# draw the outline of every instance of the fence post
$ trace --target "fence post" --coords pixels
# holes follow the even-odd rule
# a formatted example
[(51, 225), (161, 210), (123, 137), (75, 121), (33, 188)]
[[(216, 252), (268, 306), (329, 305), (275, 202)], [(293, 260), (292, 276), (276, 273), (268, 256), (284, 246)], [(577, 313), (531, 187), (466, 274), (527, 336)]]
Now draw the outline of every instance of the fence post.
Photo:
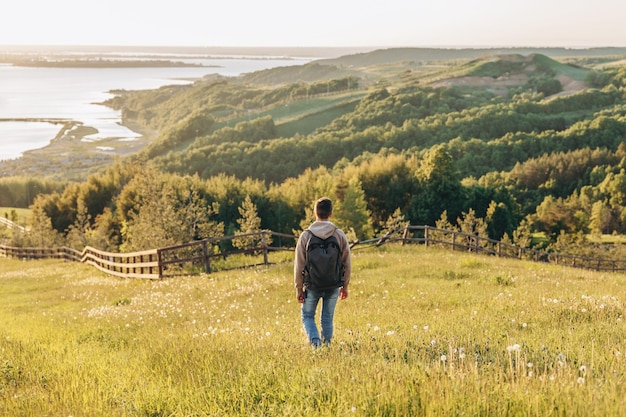
[(429, 245), (429, 231), (430, 229), (427, 225), (424, 230), (424, 238), (425, 246), (428, 247)]
[(163, 278), (163, 270), (162, 257), (161, 250), (159, 249), (157, 249), (157, 255), (158, 271), (158, 275), (159, 279)]
[(211, 272), (210, 267), (210, 260), (208, 248), (208, 239), (204, 239), (202, 245), (202, 246), (204, 261), (205, 272), (208, 274), (212, 273)]
[(404, 246), (405, 244), (405, 242), (408, 236), (409, 229), (409, 225), (408, 224), (405, 228), (403, 235), (401, 246)]
[(266, 231), (263, 231), (262, 233), (261, 231), (262, 245), (264, 253), (264, 265), (268, 265), (268, 248), (266, 236)]

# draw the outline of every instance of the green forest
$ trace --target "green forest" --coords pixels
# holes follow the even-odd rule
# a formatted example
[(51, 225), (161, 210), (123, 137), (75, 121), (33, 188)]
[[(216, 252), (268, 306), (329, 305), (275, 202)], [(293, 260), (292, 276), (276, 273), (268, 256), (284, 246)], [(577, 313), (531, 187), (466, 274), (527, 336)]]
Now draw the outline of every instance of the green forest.
[(4, 231), (5, 242), (19, 246), (67, 245), (81, 250), (86, 244), (103, 250), (129, 252), (259, 229), (296, 234), (312, 221), (312, 201), (325, 194), (336, 203), (333, 220), (355, 241), (376, 237), (406, 224), (446, 227), (514, 243), (520, 246), (607, 257), (623, 256), (619, 245), (609, 244), (600, 237), (626, 235), (626, 52), (619, 50), (558, 54), (509, 51), (505, 54), (471, 53), (455, 56), (420, 50), (386, 50), (246, 74), (236, 77), (208, 77), (185, 86), (169, 86), (147, 91), (118, 91), (105, 105), (121, 110), (124, 124), (138, 126), (148, 140), (142, 149), (83, 172), (82, 178), (63, 176), (63, 169), (34, 175), (28, 159), (0, 162), (0, 206), (32, 209), (27, 233)]

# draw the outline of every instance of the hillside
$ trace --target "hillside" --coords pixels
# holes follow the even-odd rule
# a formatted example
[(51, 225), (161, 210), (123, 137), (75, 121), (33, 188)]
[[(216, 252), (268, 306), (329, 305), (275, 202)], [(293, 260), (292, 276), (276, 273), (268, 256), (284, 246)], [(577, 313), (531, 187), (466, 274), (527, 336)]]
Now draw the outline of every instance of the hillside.
[[(17, 201), (33, 201), (37, 189), (42, 194), (34, 210), (49, 243), (69, 240), (80, 249), (90, 242), (101, 249), (131, 251), (233, 233), (252, 226), (286, 233), (303, 228), (310, 217), (310, 203), (322, 194), (334, 197), (338, 203), (337, 222), (356, 241), (379, 235), (405, 220), (415, 225), (450, 226), (498, 240), (507, 239), (555, 251), (605, 257), (620, 251), (617, 246), (594, 245), (585, 240), (588, 235), (626, 234), (626, 67), (619, 64), (625, 56), (598, 56), (593, 53), (620, 51), (581, 51), (582, 56), (558, 56), (570, 51), (548, 51), (556, 56), (512, 50), (504, 54), (485, 54), (481, 51), (430, 51), (401, 49), (346, 56), (346, 62), (315, 62), (304, 66), (266, 70), (236, 78), (208, 77), (188, 86), (170, 86), (148, 91), (120, 91), (106, 104), (122, 111), (124, 123), (146, 132), (140, 148), (126, 149), (123, 160), (100, 161), (78, 142), (60, 136), (55, 142), (57, 154), (44, 150), (1, 165), (0, 170), (12, 179), (0, 180), (0, 205), (11, 206)], [(410, 54), (446, 58), (429, 61), (401, 60)], [(57, 184), (31, 179), (32, 172), (43, 172)], [(368, 59), (368, 66), (348, 65), (356, 57)], [(451, 52), (482, 55), (451, 59)], [(70, 177), (79, 181), (67, 186), (61, 181)], [(86, 169), (95, 174), (84, 179)]]
[(572, 94), (586, 89), (585, 80), (590, 70), (558, 62), (544, 55), (532, 54), (525, 56), (518, 54), (512, 55), (501, 55), (473, 60), (465, 64), (449, 70), (438, 76), (445, 78), (431, 83), (433, 87), (456, 86), (482, 88), (504, 96), (508, 95), (511, 89), (526, 85), (531, 86), (536, 90), (542, 92), (547, 98), (558, 94)]
[(485, 257), (431, 247), (386, 245), (380, 248), (356, 249), (353, 254), (353, 276), (348, 298), (337, 305), (333, 344), (315, 351), (307, 345), (292, 284), (293, 268), (291, 257), (278, 261), (276, 265), (161, 280), (124, 280), (104, 275), (88, 265), (58, 261), (25, 261), (0, 258), (0, 324), (2, 361), (0, 411), (5, 415), (166, 415), (171, 416), (206, 415), (248, 416), (252, 415), (345, 416), (415, 415), (436, 416), (459, 414), (552, 416), (563, 414), (595, 417), (621, 415), (624, 406), (623, 381), (626, 376), (623, 327), (626, 284), (624, 275), (592, 272), (533, 262)]
[(421, 63), (443, 61), (462, 61), (476, 59), (481, 57), (517, 54), (521, 55), (540, 54), (556, 59), (578, 57), (613, 57), (626, 55), (626, 48), (596, 48), (580, 49), (558, 48), (474, 48), (470, 49), (456, 48), (443, 49), (439, 48), (390, 48), (347, 55), (331, 59), (318, 60), (319, 63), (342, 66), (357, 67), (364, 67), (387, 64), (397, 62), (406, 62)]
[[(105, 104), (123, 111), (123, 123), (144, 134), (143, 139), (132, 143), (121, 143), (113, 138), (95, 143), (78, 141), (81, 136), (88, 133), (75, 128), (67, 129), (72, 135), (60, 135), (48, 147), (28, 152), (20, 159), (0, 162), (0, 176), (31, 175), (78, 180), (113, 163), (116, 156), (124, 157), (134, 154), (156, 142), (167, 142), (166, 135), (175, 125), (194, 113), (201, 112), (215, 122), (212, 129), (270, 115), (277, 126), (289, 124), (278, 130), (279, 137), (286, 138), (296, 134), (307, 135), (354, 110), (356, 103), (369, 92), (381, 87), (393, 90), (417, 86), (473, 88), (472, 94), (508, 95), (511, 91), (527, 89), (545, 91), (546, 95), (574, 93), (585, 88), (585, 75), (593, 68), (582, 68), (557, 61), (548, 56), (575, 58), (604, 57), (603, 66), (610, 60), (616, 62), (623, 51), (615, 48), (574, 50), (556, 48), (542, 49), (443, 49), (397, 48), (348, 55), (333, 59), (318, 60), (306, 65), (285, 67), (255, 72), (232, 78), (210, 77), (187, 87), (173, 86), (150, 92), (117, 92), (119, 96)], [(177, 140), (174, 149), (166, 143), (149, 152), (150, 157), (167, 154), (171, 151), (185, 152), (196, 138), (190, 137)], [(322, 95), (343, 95), (338, 99), (325, 100)], [(350, 90), (355, 92), (346, 98), (344, 93)], [(335, 161), (325, 161), (324, 165), (331, 166)], [(523, 69), (514, 67), (526, 61)]]

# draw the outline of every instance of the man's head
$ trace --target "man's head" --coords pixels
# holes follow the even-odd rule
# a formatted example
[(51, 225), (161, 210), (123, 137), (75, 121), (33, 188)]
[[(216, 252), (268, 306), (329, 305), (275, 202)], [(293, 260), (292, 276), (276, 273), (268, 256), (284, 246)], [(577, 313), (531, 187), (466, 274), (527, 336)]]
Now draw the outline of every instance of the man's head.
[(322, 197), (316, 201), (314, 209), (314, 214), (318, 220), (328, 220), (332, 214), (333, 210), (332, 201), (327, 197)]

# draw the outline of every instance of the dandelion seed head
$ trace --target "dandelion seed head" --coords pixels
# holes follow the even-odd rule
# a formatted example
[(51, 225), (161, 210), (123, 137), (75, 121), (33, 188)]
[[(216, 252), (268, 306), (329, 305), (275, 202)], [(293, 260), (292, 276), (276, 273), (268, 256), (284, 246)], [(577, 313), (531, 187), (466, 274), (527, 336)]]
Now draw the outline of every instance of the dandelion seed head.
[(577, 379), (577, 383), (580, 384), (584, 384), (585, 380), (585, 378), (584, 377), (580, 377)]
[(446, 362), (447, 361), (447, 357), (446, 355), (442, 355), (441, 354), (440, 359), (442, 362)]

